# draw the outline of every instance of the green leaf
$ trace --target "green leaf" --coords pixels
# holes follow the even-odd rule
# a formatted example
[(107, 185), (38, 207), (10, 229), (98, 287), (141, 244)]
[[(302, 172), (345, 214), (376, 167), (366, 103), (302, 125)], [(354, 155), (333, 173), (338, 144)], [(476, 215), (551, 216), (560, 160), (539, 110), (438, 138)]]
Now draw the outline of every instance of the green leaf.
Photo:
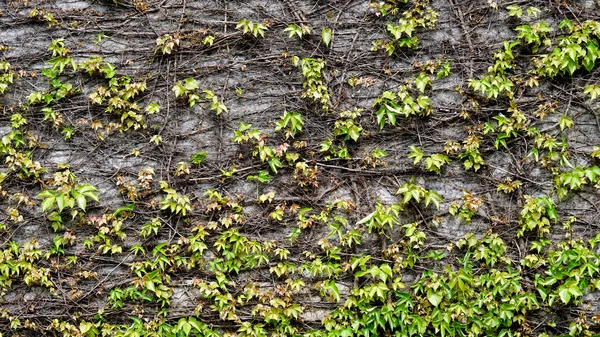
[(277, 174), (277, 168), (282, 168), (283, 166), (283, 165), (277, 157), (275, 157), (268, 160), (268, 162), (269, 166), (274, 173)]
[(87, 193), (83, 193), (83, 194), (86, 198), (91, 199), (97, 202), (99, 201), (99, 199), (97, 193), (93, 192), (85, 192)]
[(84, 334), (91, 330), (92, 327), (94, 327), (94, 324), (90, 322), (88, 322), (82, 321), (79, 326), (80, 333), (83, 334)]
[(427, 297), (430, 303), (435, 306), (437, 307), (441, 302), (443, 298), (443, 297), (441, 292), (436, 292), (429, 290), (427, 294)]
[(393, 273), (392, 268), (387, 264), (383, 264), (379, 267), (380, 273), (379, 272), (379, 277), (383, 282), (387, 282), (387, 279), (392, 277)]
[(199, 332), (202, 330), (201, 323), (196, 320), (197, 319), (193, 317), (189, 317), (188, 319), (188, 323), (195, 329)]
[(241, 132), (243, 132), (251, 128), (253, 124), (242, 122), (241, 121), (238, 127), (238, 130)]
[(549, 209), (548, 207), (547, 213), (549, 218), (554, 220), (558, 219), (558, 216), (555, 208), (554, 207), (550, 207)]
[(414, 158), (414, 160), (413, 164), (417, 164), (418, 163), (422, 160), (423, 156), (423, 153), (421, 149), (415, 146), (410, 146), (411, 151), (409, 155), (409, 158)]
[(63, 193), (59, 193), (56, 197), (56, 202), (60, 213), (64, 209), (65, 203), (65, 197)]
[(191, 332), (192, 326), (187, 322), (183, 324), (183, 330), (186, 336), (189, 336), (190, 332)]
[(571, 128), (574, 124), (573, 120), (569, 117), (566, 115), (562, 115), (559, 121), (559, 125), (562, 132), (565, 128)]
[(322, 41), (324, 42), (327, 47), (329, 47), (330, 44), (332, 39), (332, 30), (329, 28), (323, 28), (321, 33)]
[(296, 35), (300, 38), (302, 38), (303, 32), (302, 33), (302, 28), (297, 25), (293, 24), (289, 24), (283, 31), (289, 33), (289, 36), (287, 37), (291, 38), (295, 35)]
[(433, 203), (436, 207), (436, 209), (440, 210), (440, 204), (443, 200), (443, 198), (436, 192), (432, 190), (431, 190), (426, 194), (425, 199), (425, 205), (427, 206), (431, 203)]
[(184, 81), (184, 88), (188, 91), (192, 91), (200, 88), (198, 81), (193, 78), (186, 78)]
[(591, 100), (595, 100), (599, 95), (600, 97), (600, 85), (593, 85), (593, 84), (585, 87), (584, 92), (584, 94), (589, 94)]
[(43, 200), (42, 205), (42, 209), (43, 213), (45, 211), (54, 209), (56, 202), (56, 200), (54, 196), (50, 196)]
[(426, 88), (431, 85), (431, 80), (429, 76), (428, 76), (426, 72), (421, 72), (416, 79), (416, 85), (417, 89), (423, 93), (424, 93)]
[(74, 191), (73, 190), (72, 195), (75, 199), (79, 208), (84, 211), (85, 211), (87, 202), (86, 197), (80, 193)]
[(145, 110), (149, 115), (154, 114), (160, 112), (160, 105), (157, 103), (151, 103), (147, 105)]
[(152, 280), (147, 280), (145, 283), (145, 288), (153, 292), (155, 292), (156, 291), (154, 283)]
[(570, 33), (573, 29), (573, 24), (569, 19), (565, 19), (559, 23), (558, 27), (562, 29), (566, 28), (567, 32), (569, 32)]
[(176, 83), (172, 89), (173, 92), (175, 93), (176, 97), (179, 97), (185, 94), (185, 87), (179, 82), (180, 83)]
[(339, 290), (335, 281), (331, 280), (330, 280), (326, 282), (327, 285), (329, 290), (330, 290), (336, 302), (339, 302), (340, 300), (340, 295)]
[(41, 192), (37, 195), (37, 198), (41, 198), (54, 197), (56, 193), (55, 191), (51, 190), (45, 190)]
[(505, 8), (509, 11), (508, 15), (511, 16), (515, 16), (519, 18), (521, 18), (523, 14), (523, 11), (521, 7), (515, 4), (508, 6)]
[(579, 289), (577, 281), (573, 280), (572, 280), (565, 282), (565, 286), (568, 286), (568, 289), (571, 294), (575, 297), (580, 297), (583, 295), (580, 289)]
[[(577, 61), (571, 58), (572, 57), (568, 57), (564, 59), (562, 65), (561, 63), (561, 67), (564, 69), (565, 67), (569, 72), (570, 75), (574, 75), (572, 74), (578, 69), (578, 65)], [(575, 52), (571, 49), (571, 50), (570, 54), (571, 53)]]
[(204, 161), (206, 159), (207, 153), (205, 152), (200, 152), (192, 155), (190, 158), (191, 163), (195, 164), (196, 165), (201, 165)]
[(571, 293), (570, 293), (568, 288), (563, 286), (563, 287), (560, 288), (559, 292), (559, 296), (561, 300), (564, 304), (568, 304), (570, 300), (571, 296)]
[(527, 8), (527, 15), (530, 16), (537, 17), (541, 11), (541, 10), (536, 7), (531, 7)]
[(84, 195), (86, 198), (91, 199), (97, 202), (100, 201), (96, 192), (98, 189), (95, 187), (91, 185), (87, 184), (81, 184), (83, 185), (79, 185), (76, 187), (76, 191)]
[(42, 101), (43, 96), (42, 92), (32, 92), (28, 97), (28, 102), (30, 105), (38, 103)]
[[(396, 111), (393, 110), (393, 108), (389, 110), (388, 111), (386, 114), (389, 121), (392, 126), (396, 126), (396, 120), (397, 122), (396, 115)], [(389, 107), (387, 104), (386, 107)]]
[(106, 79), (110, 79), (114, 77), (116, 73), (114, 65), (110, 63), (106, 63), (100, 67), (100, 71), (104, 73)]
[(360, 135), (360, 129), (356, 126), (354, 125), (348, 128), (348, 136), (355, 141), (357, 141)]

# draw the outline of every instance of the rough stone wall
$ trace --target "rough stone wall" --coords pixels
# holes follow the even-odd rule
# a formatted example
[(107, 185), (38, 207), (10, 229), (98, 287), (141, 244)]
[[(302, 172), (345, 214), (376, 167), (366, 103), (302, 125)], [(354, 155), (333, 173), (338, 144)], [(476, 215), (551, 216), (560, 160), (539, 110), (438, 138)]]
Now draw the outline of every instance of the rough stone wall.
[[(67, 321), (93, 317), (102, 307), (107, 321), (127, 324), (129, 316), (152, 317), (159, 308), (157, 304), (128, 304), (122, 309), (109, 307), (106, 298), (112, 288), (130, 286), (135, 277), (129, 265), (142, 259), (129, 251), (136, 243), (145, 246), (148, 255), (158, 243), (174, 244), (189, 236), (194, 224), (218, 220), (207, 208), (206, 189), (215, 190), (243, 204), (246, 221), (238, 230), (248, 237), (262, 242), (272, 240), (289, 250), (297, 263), (305, 260), (303, 251), (322, 254), (320, 245), (331, 229), (322, 224), (304, 231), (296, 244), (285, 240), (297, 222), (297, 215), (287, 210), (282, 221), (273, 221), (269, 216), (279, 205), (309, 207), (316, 213), (338, 198), (350, 200), (354, 207), (345, 214), (350, 228), (373, 211), (376, 203), (398, 203), (397, 189), (415, 176), (417, 184), (440, 194), (444, 199), (439, 210), (409, 204), (400, 216), (401, 224), (418, 222), (427, 236), (426, 249), (444, 249), (470, 232), (480, 236), (488, 232), (498, 233), (509, 247), (505, 255), (517, 262), (526, 255), (529, 239), (516, 237), (524, 195), (553, 194), (552, 173), (526, 158), (533, 144), (522, 137), (509, 141), (509, 149), (495, 149), (493, 139), (482, 142), (481, 151), (486, 164), (476, 172), (464, 169), (462, 160), (455, 156), (438, 174), (428, 171), (408, 157), (411, 144), (420, 147), (427, 155), (444, 152), (445, 141), (464, 142), (470, 129), (507, 110), (508, 98), (486, 99), (468, 87), (468, 79), (482, 77), (505, 39), (516, 39), (515, 25), (543, 20), (555, 28), (564, 17), (576, 21), (598, 18), (599, 8), (594, 1), (518, 1), (523, 7), (536, 6), (543, 10), (537, 18), (508, 17), (505, 2), (433, 0), (430, 7), (440, 14), (434, 29), (418, 29), (419, 46), (414, 50), (400, 48), (390, 57), (382, 51), (371, 51), (374, 40), (390, 38), (385, 24), (397, 21), (397, 17), (379, 17), (368, 1), (267, 0), (263, 1), (152, 1), (11, 1), (0, 4), (0, 45), (7, 47), (0, 59), (9, 62), (18, 75), (0, 99), (2, 136), (9, 132), (11, 115), (19, 111), (28, 121), (28, 129), (44, 144), (33, 151), (33, 158), (49, 171), (38, 181), (20, 180), (11, 173), (1, 186), (10, 194), (25, 193), (32, 199), (46, 187), (58, 163), (67, 163), (80, 181), (99, 187), (99, 203), (90, 203), (86, 216), (101, 216), (133, 202), (119, 191), (118, 179), (135, 182), (141, 168), (153, 167), (155, 173), (151, 192), (135, 201), (135, 209), (122, 225), (124, 234), (121, 254), (103, 254), (84, 246), (84, 239), (94, 237), (99, 229), (80, 219), (67, 226), (77, 239), (75, 244), (65, 248), (65, 256), (77, 255), (78, 261), (72, 268), (55, 267), (66, 257), (55, 257), (46, 262), (57, 294), (16, 281), (0, 300), (1, 306), (24, 321), (29, 320), (43, 326), (55, 318)], [(146, 81), (147, 90), (136, 99), (142, 107), (158, 101), (161, 112), (143, 117), (148, 127), (141, 130), (113, 131), (101, 140), (90, 124), (98, 120), (105, 126), (120, 122), (119, 117), (105, 112), (106, 105), (92, 105), (89, 95), (107, 80), (68, 68), (60, 78), (73, 84), (76, 92), (52, 106), (75, 132), (68, 140), (44, 118), (39, 105), (27, 106), (29, 93), (49, 89), (48, 79), (41, 74), (51, 56), (48, 45), (61, 37), (76, 63), (97, 55), (116, 66), (116, 74)], [(530, 118), (541, 103), (557, 102), (556, 111), (534, 125), (568, 141), (571, 164), (587, 167), (595, 164), (588, 154), (600, 141), (597, 105), (580, 92), (598, 76), (596, 70), (540, 82), (539, 87), (519, 91), (513, 99)], [(384, 90), (396, 90), (399, 85), (410, 82), (421, 72), (420, 65), (440, 58), (451, 61), (451, 73), (426, 89), (434, 113), (427, 117), (398, 118), (398, 124), (380, 129), (375, 117), (374, 101)], [(286, 142), (305, 141), (307, 146), (296, 151), (307, 164), (318, 169), (318, 187), (302, 187), (295, 182), (293, 165), (284, 165), (268, 184), (247, 180), (269, 166), (252, 155), (252, 147), (230, 141), (241, 121), (269, 136), (263, 140), (274, 148)], [(0, 234), (3, 246), (14, 240), (21, 244), (36, 238), (42, 251), (50, 249), (55, 235), (37, 201), (35, 205), (18, 207), (24, 221), (10, 221), (7, 207), (15, 207), (13, 198), (1, 199), (2, 219), (10, 228)], [(200, 291), (191, 285), (195, 279), (213, 279), (208, 264), (215, 255), (216, 234), (207, 238), (206, 266), (170, 274), (173, 291), (168, 317), (172, 322), (191, 313), (203, 300)], [(597, 190), (590, 187), (559, 201), (560, 217), (575, 216), (573, 236), (588, 239), (597, 234), (599, 212)], [(301, 70), (289, 59), (292, 55), (325, 59), (324, 80), (331, 95), (331, 112), (323, 112), (317, 104), (300, 96), (304, 90)], [(319, 280), (305, 275), (307, 287), (295, 296), (306, 311), (301, 315), (307, 327), (318, 327), (325, 315), (340, 304), (323, 299), (314, 286)], [(191, 108), (171, 90), (176, 83), (192, 76), (203, 88), (213, 90), (229, 109), (218, 117), (204, 101)], [(360, 122), (364, 130), (359, 142), (337, 140), (332, 133), (339, 112), (362, 107)], [(343, 252), (350, 255), (367, 254), (378, 257), (387, 246), (402, 240), (404, 233), (401, 227), (383, 236), (365, 232), (362, 245)], [(160, 180), (191, 198), (192, 208), (186, 217), (160, 210)], [(469, 191), (484, 200), (469, 225), (447, 213), (451, 204), (463, 200), (463, 191)], [(301, 132), (292, 140), (273, 130), (284, 110), (302, 113), (304, 124)], [(267, 267), (230, 274), (231, 280), (240, 286), (253, 279), (264, 290), (277, 283)], [(327, 159), (318, 149), (329, 136), (338, 146), (346, 143), (350, 159)], [(256, 38), (235, 29), (241, 18), (266, 23), (265, 38)], [(531, 65), (531, 53), (519, 45), (513, 74), (526, 77)], [(156, 39), (167, 34), (180, 34), (182, 42), (168, 55), (157, 51)], [(175, 175), (177, 165), (199, 152), (207, 152), (202, 166), (190, 165), (189, 174)], [(290, 23), (310, 25), (313, 33), (303, 38), (289, 38), (283, 30)], [(158, 216), (163, 224), (158, 234), (143, 238), (138, 234), (143, 224)], [(497, 185), (507, 177), (524, 182), (517, 193), (497, 193)], [(383, 166), (371, 167), (364, 160), (376, 147), (388, 153)], [(235, 331), (235, 323), (220, 321), (217, 313), (206, 311), (201, 319)], [(357, 281), (343, 276), (337, 283), (343, 301)], [(55, 15), (52, 27), (41, 17), (28, 16), (34, 7)], [(76, 273), (86, 270), (97, 273), (96, 278), (72, 283)], [(321, 28), (331, 27), (334, 36), (329, 47), (320, 39)], [(577, 123), (563, 132), (557, 124), (564, 113)], [(406, 284), (416, 280), (422, 269), (403, 271)], [(256, 198), (270, 192), (276, 193), (272, 203), (257, 204)], [(349, 79), (368, 78), (368, 85), (349, 86)], [(553, 226), (552, 238), (561, 239), (564, 235), (559, 224)], [(208, 35), (216, 36), (212, 47), (200, 42)], [(234, 166), (237, 170), (230, 178), (222, 174)], [(251, 312), (241, 312), (243, 322), (252, 318)], [(157, 144), (151, 139), (158, 134), (163, 140)], [(0, 327), (0, 332), (11, 333), (8, 327)]]

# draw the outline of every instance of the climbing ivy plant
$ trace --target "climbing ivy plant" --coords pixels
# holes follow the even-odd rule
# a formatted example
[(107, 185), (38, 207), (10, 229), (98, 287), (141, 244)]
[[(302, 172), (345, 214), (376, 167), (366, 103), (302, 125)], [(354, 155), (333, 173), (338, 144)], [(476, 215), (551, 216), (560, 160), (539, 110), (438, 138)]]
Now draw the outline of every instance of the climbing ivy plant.
[[(24, 37), (37, 56), (17, 45), (0, 45), (0, 87), (2, 118), (0, 130), (0, 336), (230, 336), (234, 337), (298, 336), (307, 337), (445, 336), (596, 336), (600, 330), (596, 301), (600, 288), (600, 236), (596, 228), (600, 164), (597, 67), (600, 27), (591, 10), (583, 13), (576, 2), (555, 2), (539, 8), (523, 1), (513, 3), (410, 0), (369, 1), (363, 6), (333, 2), (284, 1), (247, 6), (245, 2), (223, 4), (169, 3), (136, 0), (93, 4), (95, 9), (65, 10), (54, 5), (12, 1), (0, 15), (9, 42), (13, 27), (26, 24), (45, 33)], [(480, 28), (496, 19), (510, 26), (504, 39)]]

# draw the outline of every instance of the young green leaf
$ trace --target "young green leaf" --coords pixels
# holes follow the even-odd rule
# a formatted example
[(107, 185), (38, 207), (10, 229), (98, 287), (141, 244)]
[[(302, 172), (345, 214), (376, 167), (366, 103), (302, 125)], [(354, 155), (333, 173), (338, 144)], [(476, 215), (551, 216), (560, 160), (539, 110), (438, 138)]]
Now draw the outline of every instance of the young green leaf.
[(414, 158), (414, 160), (413, 164), (417, 164), (418, 163), (422, 160), (423, 156), (423, 153), (421, 149), (415, 146), (410, 146), (411, 151), (409, 155), (409, 158)]
[(562, 132), (565, 128), (571, 128), (574, 124), (573, 120), (569, 117), (566, 115), (562, 115), (559, 121), (559, 125)]
[(432, 83), (430, 77), (428, 76), (426, 72), (421, 72), (416, 79), (416, 85), (417, 89), (423, 93), (424, 93), (427, 87), (432, 85)]
[(42, 209), (43, 213), (45, 211), (54, 209), (56, 202), (56, 200), (54, 196), (50, 196), (50, 197), (45, 198), (42, 203)]
[(528, 7), (527, 10), (527, 15), (530, 16), (537, 17), (541, 12), (541, 10), (539, 8), (535, 7)]
[(584, 94), (589, 94), (591, 100), (595, 100), (599, 95), (600, 97), (600, 85), (595, 85), (591, 84), (591, 85), (586, 86), (584, 90)]
[(440, 210), (440, 204), (443, 200), (443, 198), (436, 192), (432, 190), (429, 190), (427, 194), (425, 196), (425, 205), (427, 206), (431, 203), (433, 203), (436, 207), (436, 209)]
[(515, 16), (519, 18), (521, 18), (523, 14), (523, 11), (521, 7), (515, 4), (505, 7), (508, 11), (508, 15), (511, 16)]
[(440, 291), (436, 292), (429, 290), (427, 294), (427, 298), (432, 305), (437, 307), (441, 302), (443, 298), (442, 294)]
[(199, 166), (203, 163), (206, 158), (207, 154), (206, 152), (200, 152), (193, 154), (190, 158), (190, 162), (194, 164)]
[(78, 192), (74, 191), (71, 193), (74, 198), (78, 206), (81, 210), (85, 211), (87, 203), (86, 198), (83, 194), (82, 194)]
[(295, 24), (289, 24), (284, 30), (284, 32), (286, 32), (290, 35), (287, 37), (291, 38), (295, 35), (296, 35), (300, 38), (302, 38), (303, 34), (302, 28), (299, 26)]
[(149, 103), (146, 107), (145, 111), (150, 115), (153, 114), (160, 112), (160, 105), (157, 103)]
[(332, 29), (328, 28), (323, 28), (321, 32), (321, 37), (326, 46), (329, 47), (330, 44), (332, 39)]

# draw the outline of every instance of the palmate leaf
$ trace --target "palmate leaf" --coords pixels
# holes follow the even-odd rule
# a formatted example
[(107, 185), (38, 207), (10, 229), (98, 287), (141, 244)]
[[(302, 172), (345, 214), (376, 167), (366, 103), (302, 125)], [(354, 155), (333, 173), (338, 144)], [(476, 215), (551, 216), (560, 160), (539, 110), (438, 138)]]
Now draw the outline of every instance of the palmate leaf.
[[(95, 201), (98, 202), (99, 198), (97, 192), (96, 194), (97, 188), (88, 184), (82, 184), (84, 185), (79, 185), (76, 187), (76, 191), (85, 197), (85, 199), (90, 199)], [(73, 191), (72, 194), (73, 196)]]
[[(527, 14), (528, 16), (532, 16), (537, 17), (541, 11), (541, 10), (535, 7), (528, 7), (527, 10)], [(544, 23), (546, 22), (541, 21)]]
[(179, 97), (185, 94), (185, 88), (182, 83), (176, 83), (172, 89), (172, 90), (175, 94), (176, 97)]
[(443, 200), (443, 199), (437, 192), (430, 190), (425, 196), (425, 205), (427, 206), (431, 203), (433, 203), (436, 207), (436, 209), (440, 210), (440, 204)]
[(246, 34), (249, 30), (249, 25), (250, 21), (246, 19), (241, 19), (237, 24), (235, 28), (239, 30), (241, 29), (244, 34)]
[(291, 115), (290, 120), (292, 124), (292, 128), (297, 130), (300, 131), (302, 130), (302, 126), (304, 123), (302, 119), (302, 115), (300, 113), (296, 112), (292, 112)]
[(283, 166), (283, 165), (277, 157), (275, 157), (268, 160), (268, 162), (269, 166), (273, 172), (273, 173), (277, 174), (277, 168), (282, 168)]
[(436, 173), (440, 174), (441, 172), (441, 167), (445, 164), (449, 163), (450, 159), (446, 156), (438, 153), (439, 154), (434, 154), (426, 159), (425, 164), (426, 168), (430, 171), (436, 172)]
[(302, 38), (303, 32), (302, 33), (302, 28), (297, 25), (293, 24), (289, 24), (284, 30), (284, 32), (286, 32), (290, 35), (287, 37), (291, 38), (295, 35), (296, 35), (300, 38)]
[(192, 317), (189, 317), (187, 321), (189, 322), (187, 323), (199, 332), (201, 331), (204, 324), (204, 323), (199, 322), (196, 318)]
[(87, 335), (91, 335), (94, 336), (96, 335), (98, 331), (94, 324), (94, 323), (83, 321), (81, 323), (80, 321), (79, 329), (81, 333), (81, 334), (85, 334), (88, 332), (92, 333)]
[(515, 4), (505, 7), (508, 11), (508, 15), (511, 16), (515, 16), (519, 18), (522, 17), (523, 13), (523, 11), (521, 7)]
[(269, 29), (267, 27), (267, 26), (262, 23), (256, 23), (252, 33), (256, 38), (259, 35), (264, 38), (264, 32)]
[(145, 110), (149, 115), (154, 114), (160, 112), (160, 105), (157, 103), (150, 103), (146, 106)]
[(595, 183), (597, 179), (597, 178), (600, 174), (600, 167), (596, 166), (594, 166), (585, 170), (585, 175), (591, 182)]
[(422, 160), (423, 156), (423, 153), (421, 149), (415, 146), (411, 146), (409, 147), (411, 151), (408, 157), (410, 158), (414, 158), (414, 160), (413, 164), (417, 164), (418, 163)]
[(207, 153), (205, 152), (199, 152), (194, 154), (190, 157), (190, 161), (194, 164), (197, 165), (201, 165), (204, 161), (206, 159)]
[(371, 289), (369, 293), (369, 295), (373, 298), (385, 299), (386, 295), (389, 290), (389, 289), (385, 283), (379, 282), (381, 283), (374, 284)]
[(599, 95), (600, 97), (600, 85), (593, 85), (593, 84), (585, 87), (584, 92), (584, 94), (589, 94), (591, 100), (595, 100)]
[(408, 203), (411, 199), (414, 199), (418, 204), (420, 201), (421, 195), (420, 190), (419, 190), (416, 188), (413, 189), (412, 189), (407, 193), (404, 194), (403, 201), (404, 204)]
[(185, 334), (185, 336), (188, 336), (190, 334), (192, 327), (188, 322), (186, 322), (182, 325), (182, 329)]
[(581, 297), (582, 293), (578, 286), (578, 285), (577, 281), (573, 280), (569, 280), (563, 285), (559, 288), (559, 296), (563, 302), (564, 304), (568, 304), (571, 298), (574, 297)]
[(184, 88), (188, 91), (192, 91), (200, 88), (198, 81), (193, 78), (186, 78), (184, 81)]

